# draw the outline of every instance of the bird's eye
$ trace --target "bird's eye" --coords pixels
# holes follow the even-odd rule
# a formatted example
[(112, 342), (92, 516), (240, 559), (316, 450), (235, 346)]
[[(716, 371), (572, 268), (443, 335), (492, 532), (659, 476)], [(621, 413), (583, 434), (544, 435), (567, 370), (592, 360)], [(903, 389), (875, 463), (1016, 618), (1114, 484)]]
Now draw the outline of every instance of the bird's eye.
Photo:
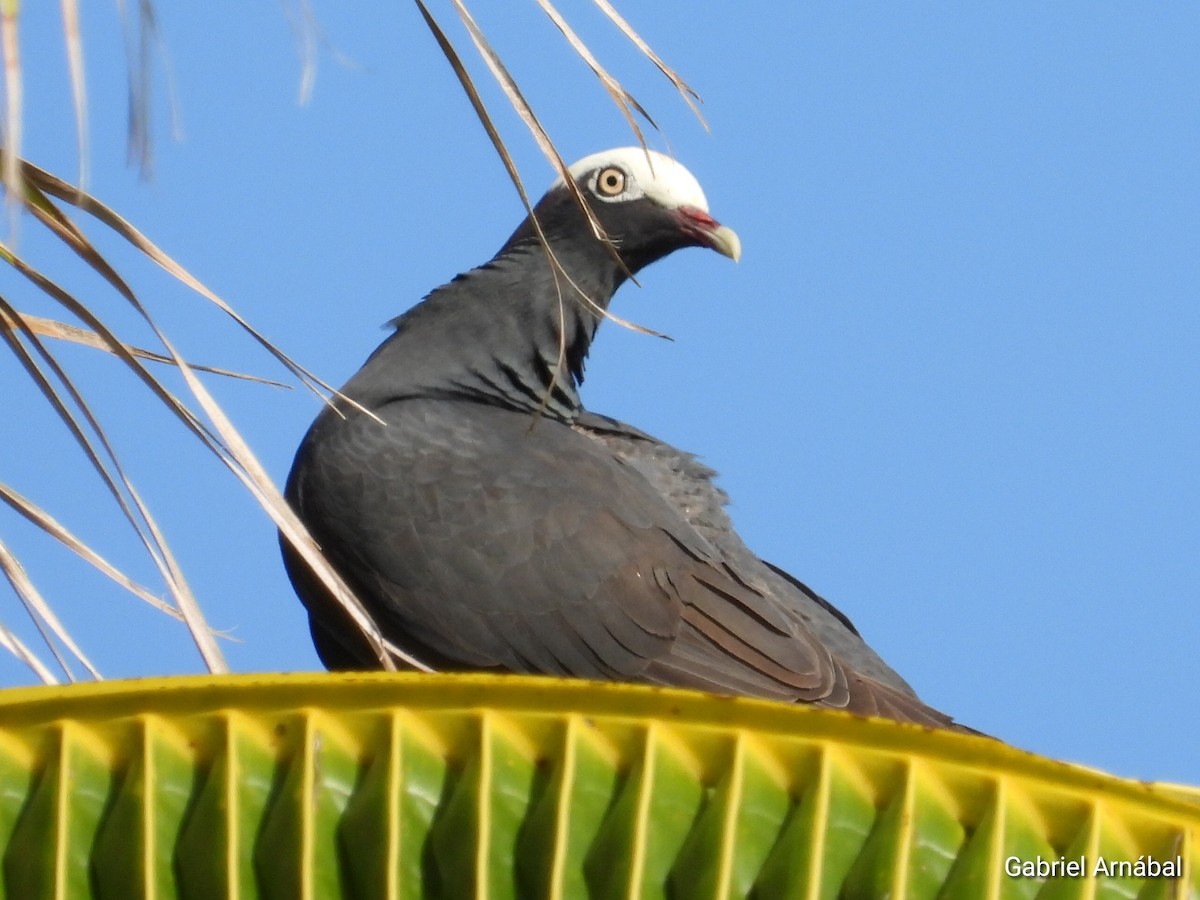
[(626, 175), (622, 169), (614, 167), (608, 167), (599, 172), (596, 179), (596, 188), (600, 195), (606, 197), (614, 197), (619, 195), (625, 190), (626, 182)]

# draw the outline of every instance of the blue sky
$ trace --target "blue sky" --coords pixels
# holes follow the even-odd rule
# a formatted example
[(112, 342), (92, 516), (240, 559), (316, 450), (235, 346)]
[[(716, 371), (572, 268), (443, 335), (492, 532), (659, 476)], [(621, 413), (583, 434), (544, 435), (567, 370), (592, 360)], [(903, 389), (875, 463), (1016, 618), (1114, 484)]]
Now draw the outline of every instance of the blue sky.
[[(743, 237), (741, 265), (698, 250), (675, 254), (618, 294), (614, 312), (674, 337), (671, 343), (605, 326), (589, 363), (584, 402), (705, 457), (733, 498), (732, 517), (751, 546), (833, 599), (928, 702), (1018, 746), (1138, 778), (1200, 783), (1196, 720), (1200, 519), (1200, 13), (1195, 4), (739, 4), (694, 2), (623, 5), (634, 26), (702, 93), (710, 135), (590, 4), (563, 5), (583, 36), (654, 114), (675, 153), (704, 184), (714, 214)], [(300, 107), (297, 49), (278, 3), (161, 4), (183, 140), (173, 141), (162, 78), (156, 81), (154, 178), (144, 183), (125, 165), (123, 64), (118, 25), (108, 4), (85, 7), (94, 190), (303, 363), (338, 384), (385, 335), (380, 326), (451, 276), (488, 258), (522, 217), (518, 199), (414, 8), (315, 6), (325, 37), (312, 101)], [(62, 356), (91, 392), (216, 626), (234, 632), (225, 649), (236, 671), (308, 670), (318, 666), (265, 514), (103, 354), (70, 348)], [(200, 670), (188, 637), (3, 511), (0, 532), (110, 678)], [(6, 357), (0, 477), (42, 504), (134, 576), (153, 584), (153, 571), (45, 407)], [(619, 115), (532, 2), (476, 11), (568, 160), (632, 140)], [(90, 229), (191, 359), (280, 377), (276, 366), (205, 304), (94, 227)], [(77, 168), (55, 7), (23, 6), (28, 105), (26, 155), (66, 177)], [(281, 481), (318, 402), (307, 392), (209, 380), (270, 471)], [(66, 264), (31, 223), (23, 224), (18, 247), (147, 343), (146, 331), (82, 268)], [(535, 196), (554, 176), (512, 113), (497, 118)], [(0, 292), (27, 312), (60, 315), (6, 270)], [(31, 638), (16, 601), (0, 594), (0, 619)], [(24, 669), (0, 656), (0, 684), (29, 683)]]

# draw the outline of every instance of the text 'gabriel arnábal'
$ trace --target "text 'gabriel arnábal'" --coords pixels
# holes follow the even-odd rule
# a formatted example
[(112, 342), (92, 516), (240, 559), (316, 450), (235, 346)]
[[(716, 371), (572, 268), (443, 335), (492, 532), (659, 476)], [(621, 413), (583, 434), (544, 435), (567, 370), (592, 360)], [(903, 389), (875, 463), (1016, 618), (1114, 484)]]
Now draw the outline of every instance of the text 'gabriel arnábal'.
[(1039, 857), (1027, 860), (1013, 855), (1005, 859), (1005, 872), (1013, 877), (1049, 878), (1058, 877), (1080, 878), (1086, 877), (1179, 878), (1182, 874), (1182, 856), (1169, 859), (1157, 859), (1145, 854), (1134, 860), (1100, 857), (1090, 860), (1084, 854), (1078, 857), (1050, 859)]

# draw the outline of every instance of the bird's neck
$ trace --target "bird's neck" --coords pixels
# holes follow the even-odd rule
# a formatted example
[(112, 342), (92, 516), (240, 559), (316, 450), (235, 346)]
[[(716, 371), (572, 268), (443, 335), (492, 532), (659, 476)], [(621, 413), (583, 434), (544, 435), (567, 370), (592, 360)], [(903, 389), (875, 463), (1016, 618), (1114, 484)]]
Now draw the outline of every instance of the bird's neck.
[(396, 320), (396, 333), (384, 343), (345, 390), (350, 396), (370, 406), (407, 396), (457, 397), (542, 414), (571, 422), (582, 408), (578, 392), (590, 343), (614, 293), (626, 275), (613, 260), (584, 257), (591, 248), (550, 244), (562, 269), (555, 269), (539, 242), (509, 243), (494, 259), (432, 292), (423, 302)]

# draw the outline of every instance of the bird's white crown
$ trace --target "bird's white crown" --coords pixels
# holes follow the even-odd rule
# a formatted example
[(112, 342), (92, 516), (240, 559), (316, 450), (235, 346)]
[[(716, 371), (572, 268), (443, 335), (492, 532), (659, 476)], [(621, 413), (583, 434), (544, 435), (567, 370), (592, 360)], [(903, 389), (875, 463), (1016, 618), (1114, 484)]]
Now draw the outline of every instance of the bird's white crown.
[[(644, 195), (667, 208), (689, 206), (708, 212), (707, 200), (697, 179), (681, 164), (672, 158), (661, 153), (639, 147), (624, 147), (599, 152), (583, 158), (570, 166), (568, 170), (572, 178), (576, 180), (591, 173), (596, 173), (610, 166), (620, 168), (626, 175), (626, 189), (620, 196), (610, 199), (634, 199)], [(563, 186), (564, 180), (561, 176), (551, 185), (551, 189)]]

